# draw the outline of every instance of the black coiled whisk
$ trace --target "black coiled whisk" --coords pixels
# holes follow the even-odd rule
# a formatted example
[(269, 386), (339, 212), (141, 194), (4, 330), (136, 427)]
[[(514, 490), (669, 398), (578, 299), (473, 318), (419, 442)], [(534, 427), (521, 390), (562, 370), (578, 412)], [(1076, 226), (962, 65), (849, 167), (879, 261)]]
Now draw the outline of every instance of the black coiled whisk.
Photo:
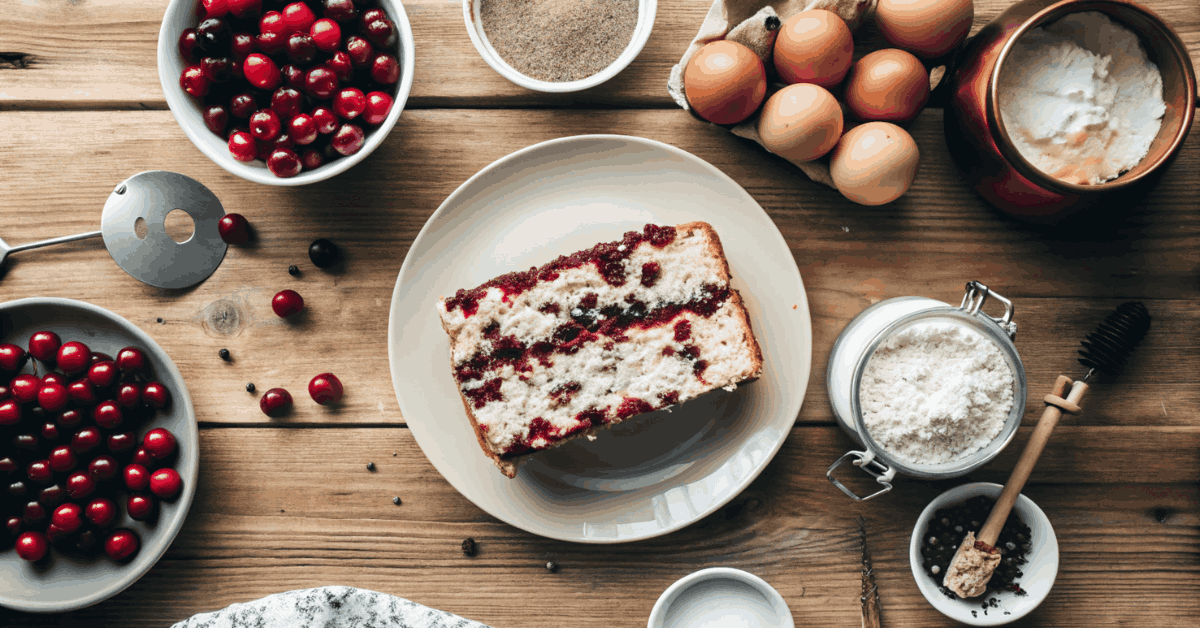
[(1110, 376), (1119, 374), (1131, 352), (1147, 333), (1151, 323), (1151, 317), (1146, 307), (1140, 302), (1131, 301), (1121, 305), (1102, 322), (1093, 333), (1087, 335), (1082, 342), (1083, 349), (1079, 350), (1079, 362), (1090, 369), (1100, 371)]

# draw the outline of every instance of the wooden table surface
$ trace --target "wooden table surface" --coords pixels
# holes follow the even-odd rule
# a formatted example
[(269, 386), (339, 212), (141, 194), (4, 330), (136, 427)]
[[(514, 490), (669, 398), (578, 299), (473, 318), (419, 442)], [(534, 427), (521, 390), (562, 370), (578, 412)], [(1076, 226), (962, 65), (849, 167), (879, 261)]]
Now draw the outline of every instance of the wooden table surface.
[[(0, 301), (31, 296), (71, 297), (109, 308), (140, 326), (171, 354), (191, 389), (200, 426), (201, 466), (197, 496), (182, 532), (157, 566), (124, 593), (82, 611), (45, 617), (0, 610), (0, 625), (165, 627), (192, 614), (290, 589), (336, 584), (370, 587), (500, 627), (634, 627), (643, 625), (656, 598), (674, 580), (700, 568), (730, 565), (761, 575), (785, 597), (799, 626), (859, 626), (859, 545), (856, 519), (862, 515), (874, 554), (885, 627), (950, 626), (918, 593), (906, 554), (916, 514), (938, 493), (965, 481), (1004, 481), (1041, 410), (1040, 400), (1059, 373), (1077, 373), (1076, 344), (1115, 304), (1141, 299), (1155, 316), (1152, 332), (1118, 383), (1093, 387), (1082, 416), (1063, 420), (1024, 492), (1046, 511), (1058, 534), (1062, 561), (1054, 590), (1022, 626), (1194, 626), (1200, 601), (1200, 132), (1193, 132), (1168, 174), (1137, 206), (1059, 229), (1033, 228), (989, 209), (962, 184), (945, 149), (940, 109), (927, 109), (911, 127), (922, 154), (921, 174), (909, 194), (888, 207), (858, 207), (750, 143), (694, 119), (670, 103), (666, 78), (707, 11), (706, 0), (660, 0), (655, 32), (637, 62), (603, 87), (570, 96), (542, 95), (512, 86), (482, 62), (466, 36), (458, 0), (407, 0), (416, 40), (416, 75), (408, 108), (386, 142), (361, 164), (331, 181), (296, 189), (259, 186), (224, 172), (191, 145), (167, 110), (157, 75), (154, 46), (167, 0), (0, 0), (0, 235), (12, 244), (93, 229), (113, 184), (143, 169), (171, 169), (199, 179), (258, 229), (257, 245), (231, 248), (218, 272), (193, 290), (152, 289), (128, 277), (95, 240), (17, 256), (0, 280)], [(660, 140), (694, 153), (733, 177), (765, 208), (786, 238), (805, 281), (813, 318), (813, 372), (802, 412), (778, 456), (745, 492), (705, 520), (662, 538), (617, 546), (586, 546), (543, 539), (501, 523), (460, 496), (427, 461), (404, 424), (391, 383), (385, 341), (391, 291), (404, 256), (424, 221), (458, 184), (495, 159), (536, 142), (575, 134), (616, 132)], [(1016, 440), (995, 462), (959, 481), (899, 481), (891, 494), (866, 504), (853, 504), (824, 479), (825, 468), (853, 444), (834, 423), (823, 380), (830, 346), (843, 326), (864, 307), (886, 298), (914, 294), (957, 302), (966, 279), (978, 279), (1015, 301), (1020, 331), (1016, 343), (1027, 367), (1030, 411)], [(338, 373), (348, 389), (343, 407), (327, 410), (304, 400), (287, 420), (266, 419), (244, 385), (283, 386), (302, 398), (308, 378), (324, 370)], [(1145, 0), (1178, 31), (1200, 61), (1200, 0)], [(302, 323), (290, 326), (270, 313), (269, 297), (284, 287), (302, 292), (310, 311)], [(337, 241), (346, 255), (342, 269), (324, 273), (307, 263), (306, 245), (319, 236)], [(1008, 5), (1008, 0), (976, 0), (975, 31)], [(467, 536), (479, 542), (479, 556), (466, 558), (458, 547)], [(216, 357), (222, 346), (234, 353), (230, 364)], [(299, 279), (287, 275), (290, 263), (304, 269)], [(562, 566), (556, 574), (542, 568), (549, 559)]]

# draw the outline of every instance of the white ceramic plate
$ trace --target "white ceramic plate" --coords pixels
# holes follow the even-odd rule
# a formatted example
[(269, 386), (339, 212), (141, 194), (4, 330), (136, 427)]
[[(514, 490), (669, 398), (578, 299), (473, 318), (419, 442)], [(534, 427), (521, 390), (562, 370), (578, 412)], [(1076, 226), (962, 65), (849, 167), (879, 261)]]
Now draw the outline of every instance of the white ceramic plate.
[[(803, 283), (788, 246), (768, 215), (737, 183), (703, 160), (669, 145), (635, 137), (595, 135), (552, 140), (520, 150), (489, 165), (457, 189), (429, 219), (407, 254), (394, 290), (389, 323), (389, 359), (399, 405), (416, 440), (436, 468), (462, 494), (490, 514), (514, 526), (546, 537), (588, 543), (624, 542), (661, 535), (697, 521), (731, 500), (763, 470), (786, 438), (798, 414), (809, 377), (811, 354), (811, 325)], [(435, 310), (437, 299), (510, 271), (527, 269), (651, 223), (671, 225), (697, 220), (709, 222), (719, 234), (731, 268), (733, 286), (741, 292), (764, 355), (763, 377), (732, 392), (717, 391), (669, 412), (658, 412), (600, 433), (596, 441), (574, 441), (530, 459), (512, 481), (504, 477), (481, 451), (465, 414), (449, 366), (448, 341)]]

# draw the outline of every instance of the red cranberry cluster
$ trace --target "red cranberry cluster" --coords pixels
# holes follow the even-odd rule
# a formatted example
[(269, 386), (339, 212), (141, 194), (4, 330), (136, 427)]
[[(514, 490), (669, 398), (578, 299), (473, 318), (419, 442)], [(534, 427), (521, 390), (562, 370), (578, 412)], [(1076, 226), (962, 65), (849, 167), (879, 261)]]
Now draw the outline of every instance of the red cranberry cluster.
[(357, 153), (365, 143), (364, 124), (369, 128), (381, 124), (389, 115), (400, 74), (397, 28), (382, 9), (369, 7), (375, 0), (305, 0), (268, 10), (280, 0), (202, 0), (196, 11), (202, 19), (197, 27), (185, 29), (177, 47), (188, 64), (179, 80), (186, 93), (203, 100), (203, 116), (208, 129), (228, 139), (230, 154), (241, 163), (261, 158), (276, 177), (291, 177), (337, 158)]
[[(308, 386), (308, 390), (311, 397), (316, 403), (323, 406), (339, 402), (344, 394), (344, 388), (339, 379), (333, 373), (323, 373), (313, 377)], [(269, 416), (277, 416), (289, 410), (293, 404), (293, 398), (285, 388), (272, 388), (265, 393), (260, 400), (260, 409)]]
[[(120, 503), (133, 520), (146, 520), (156, 515), (156, 500), (175, 500), (182, 488), (182, 479), (172, 467), (178, 454), (175, 436), (164, 428), (151, 429), (138, 439), (138, 427), (170, 404), (171, 394), (161, 382), (148, 381), (152, 371), (143, 350), (130, 346), (118, 351), (115, 359), (76, 341), (63, 343), (56, 333), (42, 330), (31, 337), (27, 351), (16, 344), (0, 344), (0, 489), (1, 551), (15, 545), (18, 556), (27, 561), (40, 561), (48, 555), (51, 543), (61, 551), (89, 554), (103, 550), (113, 561), (125, 561), (137, 553), (140, 539), (129, 529), (114, 529), (120, 519)], [(33, 373), (21, 373), (33, 358)]]

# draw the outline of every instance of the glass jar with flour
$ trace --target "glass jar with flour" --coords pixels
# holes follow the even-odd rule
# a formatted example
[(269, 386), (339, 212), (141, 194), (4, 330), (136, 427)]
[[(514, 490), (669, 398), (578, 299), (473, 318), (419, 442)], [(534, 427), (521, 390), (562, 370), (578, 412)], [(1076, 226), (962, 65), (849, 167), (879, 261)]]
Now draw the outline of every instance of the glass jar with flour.
[[(864, 310), (848, 324), (836, 341), (829, 359), (827, 383), (831, 404), (841, 426), (865, 449), (847, 452), (828, 469), (827, 478), (849, 496), (860, 502), (891, 491), (891, 482), (897, 474), (926, 479), (945, 479), (964, 475), (993, 459), (1012, 439), (1024, 413), (1027, 392), (1024, 368), (1013, 341), (1016, 333), (1013, 302), (972, 280), (959, 307), (925, 297), (901, 297), (885, 300)], [(848, 461), (872, 476), (883, 488), (865, 497), (859, 496), (833, 476), (835, 470)], [(981, 310), (990, 296), (1004, 305), (1003, 317), (994, 318)]]

